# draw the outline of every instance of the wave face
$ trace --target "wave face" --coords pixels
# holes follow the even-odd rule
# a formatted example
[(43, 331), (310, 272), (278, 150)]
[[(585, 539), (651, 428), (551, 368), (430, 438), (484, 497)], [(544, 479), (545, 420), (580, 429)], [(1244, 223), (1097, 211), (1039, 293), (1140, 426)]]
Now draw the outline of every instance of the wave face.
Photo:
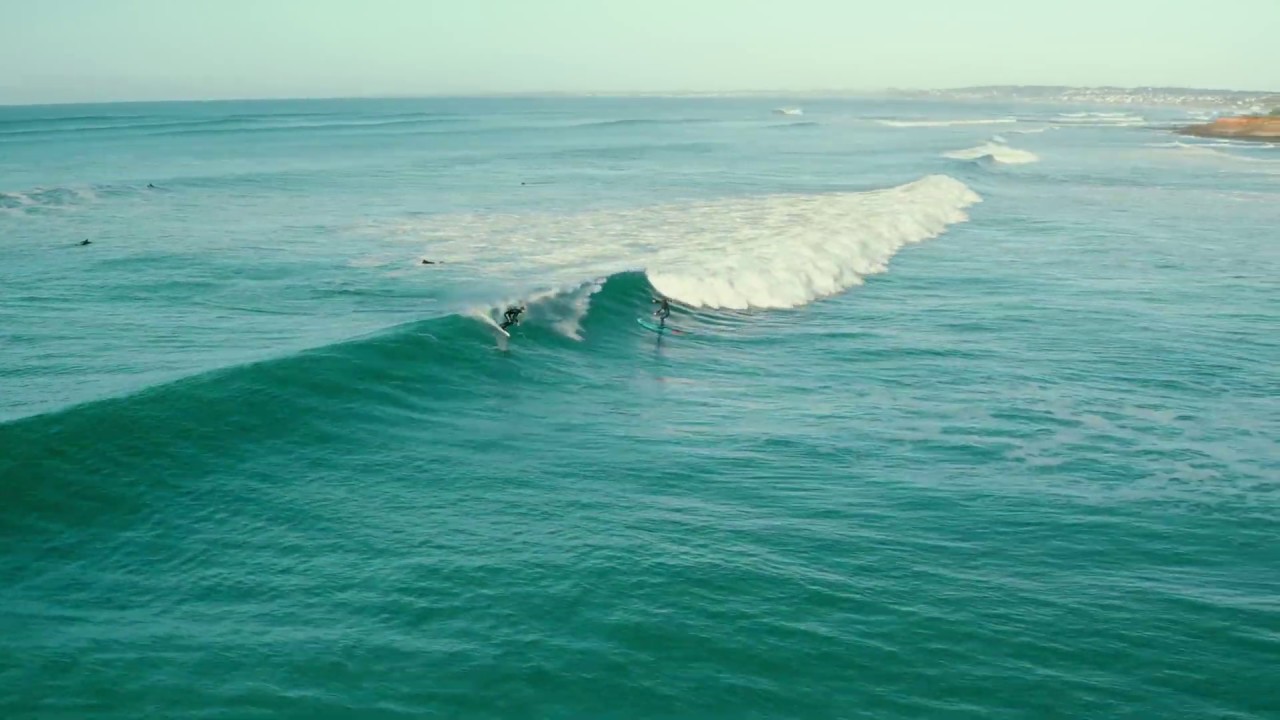
[[(137, 104), (0, 110), (0, 246), (0, 718), (336, 718), (1020, 718), (1024, 717), (1272, 720), (1280, 495), (1277, 485), (1280, 186), (1264, 162), (1239, 162), (1216, 153), (1275, 159), (1270, 147), (1180, 148), (1167, 128), (1076, 124), (1027, 137), (1013, 131), (1052, 122), (1064, 105), (804, 97), (804, 117), (774, 115), (795, 98), (499, 98)], [(1006, 172), (994, 156), (1026, 148), (1044, 159)], [(657, 293), (673, 297), (663, 332), (648, 327)], [(494, 327), (511, 304), (527, 308), (507, 335)], [(1016, 117), (1019, 125), (954, 124), (952, 119)], [(885, 127), (868, 118), (902, 118), (935, 126)], [(978, 159), (958, 162), (942, 153), (977, 146)]]
[(975, 147), (943, 153), (944, 157), (961, 160), (990, 160), (997, 163), (1018, 165), (1039, 162), (1040, 158), (1032, 152), (1011, 147), (1005, 144), (993, 141)]

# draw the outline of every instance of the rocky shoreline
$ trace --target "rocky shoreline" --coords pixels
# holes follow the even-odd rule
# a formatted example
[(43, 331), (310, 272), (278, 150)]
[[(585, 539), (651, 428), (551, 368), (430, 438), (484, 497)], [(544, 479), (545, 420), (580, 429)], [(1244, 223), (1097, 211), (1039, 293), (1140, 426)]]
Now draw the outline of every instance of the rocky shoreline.
[(1246, 116), (1222, 118), (1210, 123), (1181, 128), (1178, 132), (1182, 134), (1199, 137), (1265, 141), (1280, 141), (1280, 116), (1272, 115), (1270, 116)]

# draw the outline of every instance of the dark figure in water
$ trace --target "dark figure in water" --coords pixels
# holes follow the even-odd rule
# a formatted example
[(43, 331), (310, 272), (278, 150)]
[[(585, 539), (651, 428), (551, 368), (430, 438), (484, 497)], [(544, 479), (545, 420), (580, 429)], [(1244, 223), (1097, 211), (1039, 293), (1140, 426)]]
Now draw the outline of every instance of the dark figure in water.
[(147, 187), (150, 189), (155, 189), (155, 188), (154, 184), (149, 183)]
[(504, 320), (500, 327), (504, 330), (513, 325), (519, 325), (519, 316), (525, 311), (525, 307), (521, 306), (520, 307), (512, 306), (507, 309), (504, 314)]
[(438, 264), (434, 261), (432, 261), (424, 258), (423, 260), (422, 258), (421, 264), (426, 265), (431, 265)]
[(79, 243), (80, 246), (86, 246), (91, 244), (90, 240), (86, 238)]
[(669, 301), (664, 297), (662, 298), (656, 298), (651, 301), (654, 303), (659, 303), (660, 305), (659, 309), (652, 314), (659, 319), (659, 327), (665, 327), (665, 321), (670, 315)]

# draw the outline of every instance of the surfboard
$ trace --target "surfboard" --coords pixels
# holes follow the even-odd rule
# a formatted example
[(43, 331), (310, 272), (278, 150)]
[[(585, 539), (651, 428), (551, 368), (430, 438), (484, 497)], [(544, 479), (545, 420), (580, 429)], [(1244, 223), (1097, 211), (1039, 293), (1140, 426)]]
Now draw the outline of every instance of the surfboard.
[(659, 334), (668, 333), (676, 335), (688, 334), (684, 331), (668, 325), (662, 326), (652, 322), (646, 318), (637, 318), (638, 324), (649, 330)]

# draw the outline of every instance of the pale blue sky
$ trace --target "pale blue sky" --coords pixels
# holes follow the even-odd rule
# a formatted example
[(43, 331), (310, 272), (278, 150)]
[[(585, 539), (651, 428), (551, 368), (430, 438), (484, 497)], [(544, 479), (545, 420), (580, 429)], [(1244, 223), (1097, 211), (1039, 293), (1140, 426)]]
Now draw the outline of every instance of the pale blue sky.
[(1160, 85), (1280, 90), (1280, 63), (1274, 54), (1280, 23), (1280, 0), (1235, 0), (1182, 11), (1170, 0), (343, 0), (0, 0), (0, 103), (196, 98), (455, 94), (499, 92), (933, 88), (980, 84)]

